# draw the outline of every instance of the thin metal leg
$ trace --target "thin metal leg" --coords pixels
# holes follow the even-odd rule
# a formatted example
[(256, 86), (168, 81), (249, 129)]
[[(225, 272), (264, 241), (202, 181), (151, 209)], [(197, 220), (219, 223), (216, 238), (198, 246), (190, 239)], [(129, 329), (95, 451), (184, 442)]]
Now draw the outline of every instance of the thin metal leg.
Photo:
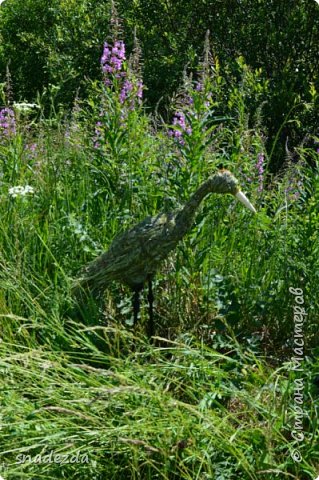
[(153, 308), (153, 304), (154, 298), (152, 286), (152, 281), (150, 278), (148, 281), (149, 290), (148, 291), (149, 312), (148, 334), (148, 336), (151, 338), (154, 334), (154, 327)]

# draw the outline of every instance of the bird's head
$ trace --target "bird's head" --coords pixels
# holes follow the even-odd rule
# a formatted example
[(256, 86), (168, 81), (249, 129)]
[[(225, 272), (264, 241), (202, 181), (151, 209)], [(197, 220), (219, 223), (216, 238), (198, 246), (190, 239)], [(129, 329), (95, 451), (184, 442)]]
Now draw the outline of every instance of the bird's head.
[(254, 213), (256, 213), (255, 209), (248, 199), (240, 189), (238, 180), (234, 176), (232, 173), (225, 169), (221, 169), (215, 176), (211, 177), (212, 187), (212, 191), (215, 193), (228, 193), (233, 195), (250, 210)]

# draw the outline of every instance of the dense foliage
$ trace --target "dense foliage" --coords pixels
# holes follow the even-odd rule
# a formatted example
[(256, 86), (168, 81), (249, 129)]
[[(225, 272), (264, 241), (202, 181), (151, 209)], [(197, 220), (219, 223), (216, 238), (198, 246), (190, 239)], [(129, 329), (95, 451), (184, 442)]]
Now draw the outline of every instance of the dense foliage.
[[(122, 22), (123, 33), (128, 44), (132, 46), (134, 28), (141, 43), (144, 61), (144, 81), (148, 88), (146, 95), (150, 105), (154, 107), (160, 100), (160, 109), (163, 115), (168, 104), (168, 99), (181, 84), (182, 73), (186, 65), (194, 72), (202, 52), (205, 32), (210, 29), (212, 46), (215, 57), (223, 66), (226, 92), (234, 80), (239, 80), (241, 76), (236, 59), (241, 56), (246, 64), (260, 72), (260, 80), (268, 86), (261, 96), (258, 104), (248, 96), (246, 105), (252, 117), (257, 107), (263, 104), (262, 113), (268, 137), (267, 150), (271, 155), (271, 168), (276, 171), (282, 166), (286, 149), (291, 151), (303, 141), (308, 145), (312, 146), (308, 136), (314, 133), (318, 121), (319, 55), (317, 46), (319, 42), (319, 10), (315, 1), (303, 0), (244, 1), (228, 0), (173, 1), (141, 0), (134, 2), (119, 0), (117, 4)], [(86, 78), (98, 78), (97, 61), (101, 53), (103, 41), (110, 35), (111, 1), (84, 0), (80, 2), (55, 0), (46, 1), (40, 0), (6, 0), (0, 10), (0, 34), (1, 38), (0, 73), (3, 82), (8, 64), (14, 81), (14, 95), (17, 100), (33, 100), (38, 92), (55, 88), (56, 103), (70, 104), (79, 88), (85, 94)]]
[[(287, 121), (280, 121), (271, 144), (268, 135), (270, 124), (266, 113), (285, 84), (275, 86), (275, 73), (265, 73), (264, 66), (248, 57), (249, 31), (233, 36), (234, 49), (227, 59), (226, 34), (217, 44), (218, 29), (205, 39), (202, 30), (218, 15), (226, 16), (230, 33), (240, 10), (263, 31), (268, 29), (254, 12), (265, 12), (264, 2), (214, 2), (215, 17), (205, 16), (204, 2), (197, 2), (198, 24), (192, 23), (189, 11), (179, 2), (118, 3), (124, 26), (118, 25), (112, 4), (101, 2), (52, 1), (47, 2), (6, 0), (1, 8), (2, 70), (9, 51), (12, 62), (1, 92), (4, 104), (0, 116), (0, 477), (8, 480), (65, 478), (167, 480), (277, 479), (312, 480), (318, 475), (318, 413), (319, 205), (318, 136), (308, 133), (309, 141), (298, 142), (306, 126), (297, 122), (315, 119), (315, 70), (310, 87), (307, 70), (295, 104), (296, 85), (287, 93), (291, 106), (282, 99)], [(101, 297), (81, 311), (71, 289), (83, 266), (107, 248), (117, 234), (149, 215), (180, 207), (203, 181), (221, 165), (231, 170), (258, 212), (255, 216), (230, 196), (209, 195), (198, 211), (194, 227), (164, 263), (154, 282), (157, 338), (146, 339), (147, 303), (144, 293), (140, 322), (133, 327), (130, 290), (113, 282)], [(146, 94), (149, 104), (175, 89), (175, 96), (167, 101), (170, 115), (151, 114), (143, 99)], [(286, 144), (282, 170), (274, 175), (270, 166), (282, 135)], [(295, 28), (309, 21), (304, 2), (288, 3), (292, 20), (304, 11)], [(136, 24), (144, 53), (144, 81), (142, 77), (140, 44), (137, 39), (125, 42), (123, 34)], [(289, 125), (297, 132), (294, 152), (286, 138)], [(271, 5), (277, 22), (283, 22), (279, 8), (281, 1)], [(290, 55), (301, 55), (302, 43), (298, 38)], [(37, 100), (32, 104), (12, 102), (13, 98)], [(266, 52), (278, 63), (270, 43)], [(174, 21), (180, 17), (180, 31), (174, 31)], [(189, 69), (181, 74), (185, 60), (190, 60)], [(42, 21), (35, 25), (35, 15), (42, 15)], [(186, 49), (189, 34), (194, 45)], [(313, 11), (314, 36), (317, 26)]]

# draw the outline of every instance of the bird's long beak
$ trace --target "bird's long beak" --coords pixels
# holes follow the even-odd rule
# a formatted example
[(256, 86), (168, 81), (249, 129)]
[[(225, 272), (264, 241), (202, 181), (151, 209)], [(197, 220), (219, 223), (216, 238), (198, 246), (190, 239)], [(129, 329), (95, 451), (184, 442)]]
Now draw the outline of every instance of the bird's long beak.
[(243, 204), (250, 210), (254, 213), (257, 213), (254, 207), (250, 202), (243, 192), (239, 191), (235, 194), (235, 195), (238, 200)]

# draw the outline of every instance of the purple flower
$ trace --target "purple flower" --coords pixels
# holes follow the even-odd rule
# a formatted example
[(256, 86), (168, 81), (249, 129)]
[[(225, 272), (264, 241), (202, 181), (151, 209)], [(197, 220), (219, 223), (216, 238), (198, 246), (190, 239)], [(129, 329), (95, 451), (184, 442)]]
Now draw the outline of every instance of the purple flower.
[(263, 166), (265, 158), (263, 153), (259, 153), (257, 157), (257, 161), (256, 166), (258, 173), (258, 177), (259, 183), (258, 190), (260, 193), (263, 189), (263, 182), (264, 166)]
[(32, 143), (34, 144), (27, 144), (24, 146), (25, 156), (26, 154), (26, 159), (31, 160), (35, 159), (37, 157), (37, 153), (38, 147), (37, 143)]
[(172, 132), (174, 132), (173, 136), (176, 138), (178, 138), (182, 137), (182, 132), (179, 130), (175, 130)]
[(37, 149), (37, 143), (32, 143), (34, 144), (27, 144), (25, 145), (25, 149), (26, 151), (31, 153), (35, 153)]
[[(133, 77), (130, 81), (127, 77), (127, 74), (123, 67), (125, 59), (126, 61), (125, 46), (124, 42), (120, 40), (116, 40), (113, 46), (105, 42), (104, 44), (102, 56), (100, 61), (102, 70), (104, 74), (104, 82), (107, 87), (111, 87), (114, 86), (114, 80), (117, 79), (117, 87), (119, 87), (119, 100), (122, 104), (131, 96), (130, 94), (134, 91), (139, 103), (140, 103), (143, 95), (143, 85), (142, 81)], [(130, 108), (134, 109), (134, 100), (131, 98)]]
[(186, 95), (185, 100), (185, 104), (190, 106), (194, 104), (194, 100), (193, 99), (190, 95)]
[(107, 74), (111, 74), (121, 72), (123, 63), (125, 59), (125, 45), (123, 41), (116, 41), (113, 47), (106, 42), (105, 41), (101, 61), (101, 65), (103, 73)]
[(263, 153), (259, 153), (257, 159), (258, 157), (258, 160), (256, 166), (259, 173), (259, 174), (263, 174), (264, 170), (263, 166), (264, 160), (264, 155)]
[[(97, 121), (95, 125), (95, 131), (94, 129), (95, 134), (93, 138), (93, 145), (95, 149), (97, 149), (101, 147), (100, 141), (102, 137), (102, 125), (103, 125), (101, 121)], [(100, 115), (101, 117), (103, 114), (103, 112), (101, 112)]]
[(114, 46), (112, 50), (113, 54), (115, 54), (116, 53), (119, 59), (125, 60), (125, 46), (123, 41), (115, 41), (115, 42)]
[(168, 135), (178, 140), (178, 142), (182, 145), (186, 144), (183, 138), (183, 134), (185, 133), (189, 136), (192, 132), (192, 131), (191, 127), (187, 126), (186, 125), (186, 120), (185, 116), (183, 112), (176, 112), (174, 116), (172, 124), (177, 127), (180, 127), (177, 129), (171, 129), (168, 131)]
[(185, 115), (181, 112), (176, 112), (173, 121), (173, 125), (177, 125), (180, 126), (184, 131), (186, 127), (185, 120)]
[(125, 79), (120, 93), (120, 102), (123, 103), (128, 97), (130, 93), (133, 89), (133, 85), (131, 81), (127, 79)]
[(5, 137), (9, 137), (15, 134), (16, 132), (16, 124), (15, 115), (13, 110), (9, 108), (4, 108), (0, 110), (0, 135)]
[(143, 97), (143, 82), (140, 80), (138, 80), (137, 85), (137, 97), (141, 100)]

